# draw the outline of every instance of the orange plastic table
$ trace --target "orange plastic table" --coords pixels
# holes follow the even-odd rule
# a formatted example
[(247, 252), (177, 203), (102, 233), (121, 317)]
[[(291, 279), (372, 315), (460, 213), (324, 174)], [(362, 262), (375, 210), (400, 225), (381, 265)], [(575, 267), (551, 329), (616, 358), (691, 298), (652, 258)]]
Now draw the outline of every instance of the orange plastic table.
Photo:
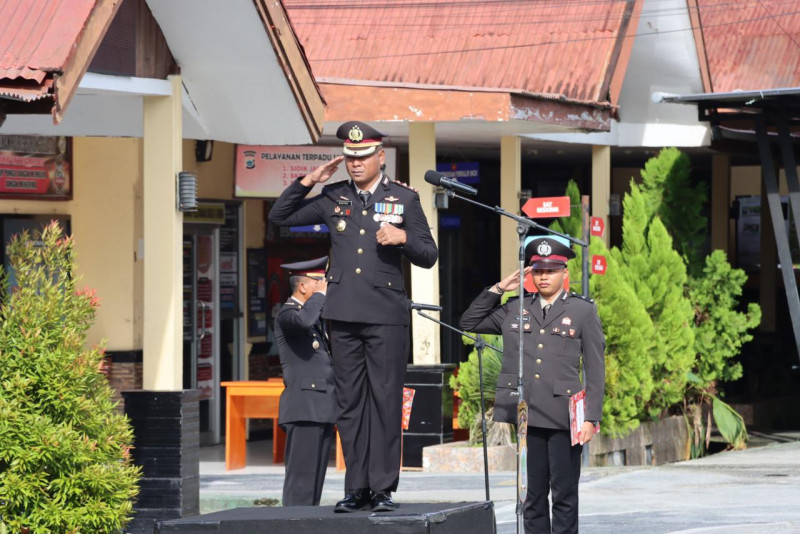
[[(222, 382), (221, 386), (226, 388), (227, 407), (226, 416), (226, 471), (246, 467), (246, 418), (268, 418), (273, 420), (273, 463), (282, 463), (284, 459), (285, 442), (286, 436), (278, 425), (279, 405), (280, 396), (284, 389), (284, 384), (282, 378), (272, 378), (265, 381), (230, 381)], [(336, 460), (337, 468), (341, 469), (345, 466), (342, 458), (341, 445), (337, 434), (337, 443)]]

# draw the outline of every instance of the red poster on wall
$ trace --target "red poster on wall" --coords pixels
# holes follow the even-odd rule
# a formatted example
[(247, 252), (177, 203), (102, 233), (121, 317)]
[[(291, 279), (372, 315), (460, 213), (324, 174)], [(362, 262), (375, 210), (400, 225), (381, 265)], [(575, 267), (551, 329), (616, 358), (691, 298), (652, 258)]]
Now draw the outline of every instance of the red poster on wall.
[(72, 195), (70, 140), (66, 137), (12, 135), (6, 136), (0, 135), (0, 198), (70, 200)]

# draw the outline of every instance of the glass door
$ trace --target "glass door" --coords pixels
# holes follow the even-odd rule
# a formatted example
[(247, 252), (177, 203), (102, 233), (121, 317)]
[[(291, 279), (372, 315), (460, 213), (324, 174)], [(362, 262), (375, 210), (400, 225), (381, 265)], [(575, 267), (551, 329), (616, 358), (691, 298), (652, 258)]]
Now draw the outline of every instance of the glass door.
[(183, 307), (184, 329), (183, 339), (184, 353), (184, 387), (200, 391), (200, 435), (201, 445), (215, 444), (220, 442), (221, 431), (220, 418), (220, 366), (219, 335), (220, 331), (219, 280), (219, 260), (218, 253), (219, 231), (217, 227), (202, 227), (196, 228), (185, 226), (183, 244)]

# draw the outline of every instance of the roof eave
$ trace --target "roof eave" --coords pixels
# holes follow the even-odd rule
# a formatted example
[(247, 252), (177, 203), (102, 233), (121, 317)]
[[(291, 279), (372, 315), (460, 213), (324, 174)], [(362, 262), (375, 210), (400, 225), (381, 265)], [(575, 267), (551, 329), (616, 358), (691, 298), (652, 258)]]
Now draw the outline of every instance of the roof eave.
[(26, 67), (19, 72), (31, 72), (22, 78), (3, 78), (0, 84), (0, 99), (5, 100), (5, 113), (22, 114), (52, 114), (54, 125), (58, 125), (81, 80), (99, 47), (120, 5), (123, 0), (96, 0), (92, 9), (73, 45), (72, 50), (63, 65), (48, 67), (47, 69), (32, 71)]
[(321, 91), (313, 75), (310, 64), (298, 40), (282, 2), (273, 2), (265, 0), (253, 0), (277, 57), (293, 93), (299, 109), (304, 118), (313, 142), (317, 142), (321, 136), (325, 118), (325, 101)]
[(795, 96), (800, 96), (800, 87), (790, 87), (788, 88), (782, 88), (746, 91), (738, 91), (711, 93), (701, 93), (680, 95), (661, 93), (659, 92), (653, 93), (653, 100), (657, 103), (694, 104), (709, 102), (734, 103), (740, 102), (745, 103), (751, 101), (755, 102), (776, 97)]
[[(493, 123), (519, 121), (550, 125), (561, 131), (609, 131), (615, 108), (608, 103), (569, 100), (559, 95), (523, 93), (497, 89), (479, 88), (428, 87), (423, 88), (406, 85), (373, 84), (369, 82), (333, 83), (322, 81), (321, 87), (329, 105), (326, 122), (342, 122), (356, 118), (369, 122), (392, 121), (425, 121), (429, 122), (484, 121)], [(370, 106), (364, 106), (364, 102), (369, 102)]]
[(73, 53), (68, 60), (63, 71), (53, 76), (53, 86), (54, 104), (52, 110), (54, 124), (59, 124), (68, 105), (74, 95), (80, 81), (86, 72), (123, 0), (97, 0), (83, 30), (76, 41)]

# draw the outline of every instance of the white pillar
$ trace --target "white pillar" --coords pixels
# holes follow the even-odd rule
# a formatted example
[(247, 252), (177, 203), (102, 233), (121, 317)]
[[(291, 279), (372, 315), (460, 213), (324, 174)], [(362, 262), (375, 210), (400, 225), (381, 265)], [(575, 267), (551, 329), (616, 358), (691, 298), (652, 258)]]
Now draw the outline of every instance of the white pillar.
[(144, 196), (143, 204), (144, 232), (144, 280), (143, 389), (148, 390), (175, 391), (182, 389), (182, 216), (176, 207), (176, 175), (182, 167), (182, 85), (180, 76), (171, 76), (172, 96), (150, 96), (144, 98), (143, 172)]
[[(500, 207), (514, 214), (520, 214), (519, 208), (521, 185), (521, 139), (516, 136), (502, 136), (501, 141), (500, 174)], [(519, 237), (517, 233), (517, 223), (507, 217), (500, 217), (500, 251), (501, 255), (500, 262), (501, 271), (498, 280), (504, 277), (519, 268)]]
[[(410, 185), (418, 190), (422, 207), (429, 223), (434, 240), (438, 243), (438, 214), (434, 204), (434, 188), (424, 181), (424, 172), (436, 168), (436, 149), (435, 126), (434, 122), (411, 122), (409, 126), (409, 177)], [(412, 342), (413, 364), (435, 364), (441, 362), (440, 343), (440, 327), (435, 323), (413, 312), (412, 317), (413, 338)], [(411, 267), (411, 297), (417, 302), (439, 305), (439, 262), (430, 269), (426, 269), (414, 266)], [(433, 316), (438, 318), (438, 312), (428, 312)]]
[(610, 241), (609, 238), (610, 233), (609, 224), (609, 207), (611, 184), (611, 150), (609, 146), (592, 146), (592, 175), (591, 198), (591, 216), (601, 217), (606, 224), (606, 230), (602, 237), (608, 247)]

